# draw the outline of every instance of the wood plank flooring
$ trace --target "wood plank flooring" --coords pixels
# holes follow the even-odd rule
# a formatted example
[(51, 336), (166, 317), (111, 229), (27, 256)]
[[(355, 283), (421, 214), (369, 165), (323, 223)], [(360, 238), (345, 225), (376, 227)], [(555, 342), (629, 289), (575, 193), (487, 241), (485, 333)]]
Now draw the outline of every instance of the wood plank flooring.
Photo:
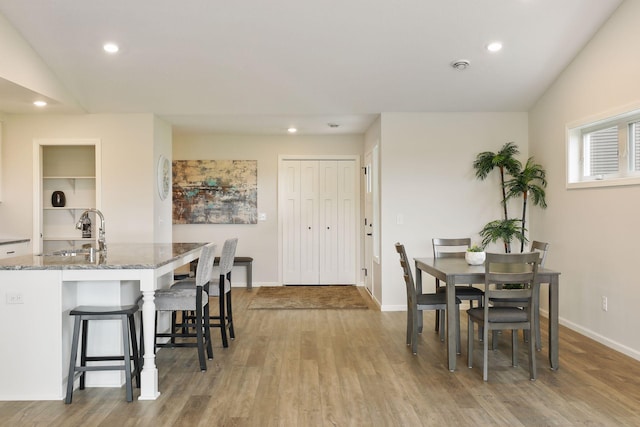
[(482, 353), (477, 338), (473, 370), (466, 367), (466, 316), (462, 316), (463, 349), (458, 358), (458, 370), (451, 374), (446, 368), (446, 348), (433, 330), (433, 313), (425, 313), (425, 332), (419, 337), (418, 356), (413, 356), (405, 343), (406, 312), (380, 312), (372, 303), (369, 310), (246, 310), (255, 292), (235, 287), (233, 293), (237, 337), (227, 349), (222, 348), (217, 328), (211, 331), (214, 341), (214, 360), (208, 362), (208, 372), (200, 372), (195, 348), (161, 349), (157, 355), (161, 395), (158, 400), (126, 402), (124, 389), (93, 388), (75, 392), (71, 406), (60, 401), (0, 402), (0, 426), (388, 426), (640, 426), (640, 363), (565, 328), (560, 330), (560, 368), (556, 373), (549, 369), (546, 344), (546, 323), (543, 318), (543, 350), (537, 353), (538, 379), (533, 382), (528, 379), (525, 345), (520, 345), (520, 367), (510, 367), (510, 334), (504, 333), (497, 351), (490, 353), (489, 383), (482, 382)]

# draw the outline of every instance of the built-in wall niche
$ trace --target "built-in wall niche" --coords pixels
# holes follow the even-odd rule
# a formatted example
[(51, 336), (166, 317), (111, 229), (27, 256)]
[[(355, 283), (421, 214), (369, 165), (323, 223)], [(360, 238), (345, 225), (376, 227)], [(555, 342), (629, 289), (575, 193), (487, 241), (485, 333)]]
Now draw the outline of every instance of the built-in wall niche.
[[(34, 250), (39, 250), (45, 253), (61, 249), (76, 248), (88, 243), (93, 244), (98, 231), (98, 226), (92, 214), (91, 218), (94, 223), (94, 231), (91, 238), (83, 238), (81, 231), (74, 227), (83, 211), (90, 208), (99, 208), (99, 140), (42, 140), (36, 142), (36, 153), (40, 174), (36, 181), (38, 197), (36, 214), (40, 217), (37, 233), (39, 246), (34, 245)], [(62, 192), (64, 203), (59, 203), (59, 197), (54, 204), (52, 197), (55, 192)]]

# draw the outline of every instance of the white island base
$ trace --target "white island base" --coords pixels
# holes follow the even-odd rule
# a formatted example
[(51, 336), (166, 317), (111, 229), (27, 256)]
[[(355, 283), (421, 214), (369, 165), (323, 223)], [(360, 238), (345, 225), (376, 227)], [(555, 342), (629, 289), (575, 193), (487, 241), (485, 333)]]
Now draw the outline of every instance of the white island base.
[[(155, 290), (169, 285), (174, 269), (198, 258), (202, 244), (184, 245), (177, 250), (170, 245), (127, 245), (121, 253), (110, 247), (105, 263), (97, 265), (82, 260), (52, 259), (48, 257), (24, 256), (0, 261), (0, 303), (4, 305), (0, 313), (2, 347), (0, 354), (0, 400), (62, 400), (66, 390), (73, 321), (68, 312), (79, 305), (123, 305), (135, 303), (141, 293), (144, 297), (143, 311), (145, 330), (145, 346), (144, 367), (141, 376), (140, 400), (154, 400), (159, 396), (158, 377), (153, 348), (155, 308), (153, 298)], [(90, 321), (88, 354), (122, 354), (122, 332), (118, 321)], [(88, 372), (86, 386), (119, 387), (124, 383), (123, 372)], [(124, 252), (130, 252), (138, 261), (125, 261)], [(148, 257), (140, 257), (142, 248), (153, 253)]]

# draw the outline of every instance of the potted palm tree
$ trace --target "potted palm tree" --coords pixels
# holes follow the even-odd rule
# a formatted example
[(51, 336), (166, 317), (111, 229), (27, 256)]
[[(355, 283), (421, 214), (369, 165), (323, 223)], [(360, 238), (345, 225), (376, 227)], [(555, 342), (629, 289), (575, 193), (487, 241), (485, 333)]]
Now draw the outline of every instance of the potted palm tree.
[[(507, 194), (507, 199), (522, 196), (521, 232), (524, 237), (525, 228), (527, 201), (530, 199), (533, 205), (538, 206), (544, 209), (547, 207), (545, 196), (545, 189), (547, 185), (545, 170), (538, 164), (534, 163), (533, 158), (530, 157), (521, 171), (514, 175), (513, 178), (504, 183)], [(524, 252), (524, 241), (522, 238), (520, 251)]]
[[(529, 158), (524, 166), (515, 156), (519, 153), (518, 147), (512, 142), (508, 142), (496, 153), (487, 151), (478, 154), (473, 164), (478, 179), (483, 180), (497, 167), (500, 173), (501, 200), (504, 215), (502, 219), (492, 221), (486, 224), (480, 232), (483, 247), (500, 240), (504, 242), (505, 253), (511, 253), (511, 242), (515, 239), (520, 240), (520, 251), (524, 252), (524, 245), (527, 240), (525, 227), (527, 202), (530, 197), (533, 204), (546, 209), (545, 190), (547, 184), (545, 170), (538, 164), (534, 163), (533, 158)], [(523, 203), (521, 219), (509, 218), (507, 206), (508, 199), (523, 196)], [(507, 174), (510, 178), (506, 179)]]

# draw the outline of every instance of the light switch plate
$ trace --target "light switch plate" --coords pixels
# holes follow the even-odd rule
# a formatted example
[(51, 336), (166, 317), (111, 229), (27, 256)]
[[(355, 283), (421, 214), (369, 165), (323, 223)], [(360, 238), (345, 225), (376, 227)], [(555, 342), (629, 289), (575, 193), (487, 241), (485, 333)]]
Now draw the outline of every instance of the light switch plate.
[(258, 216), (258, 220), (261, 221), (266, 221), (267, 219), (267, 214), (265, 213), (259, 213)]
[(23, 296), (21, 293), (7, 293), (6, 296), (6, 304), (22, 304), (24, 303)]

